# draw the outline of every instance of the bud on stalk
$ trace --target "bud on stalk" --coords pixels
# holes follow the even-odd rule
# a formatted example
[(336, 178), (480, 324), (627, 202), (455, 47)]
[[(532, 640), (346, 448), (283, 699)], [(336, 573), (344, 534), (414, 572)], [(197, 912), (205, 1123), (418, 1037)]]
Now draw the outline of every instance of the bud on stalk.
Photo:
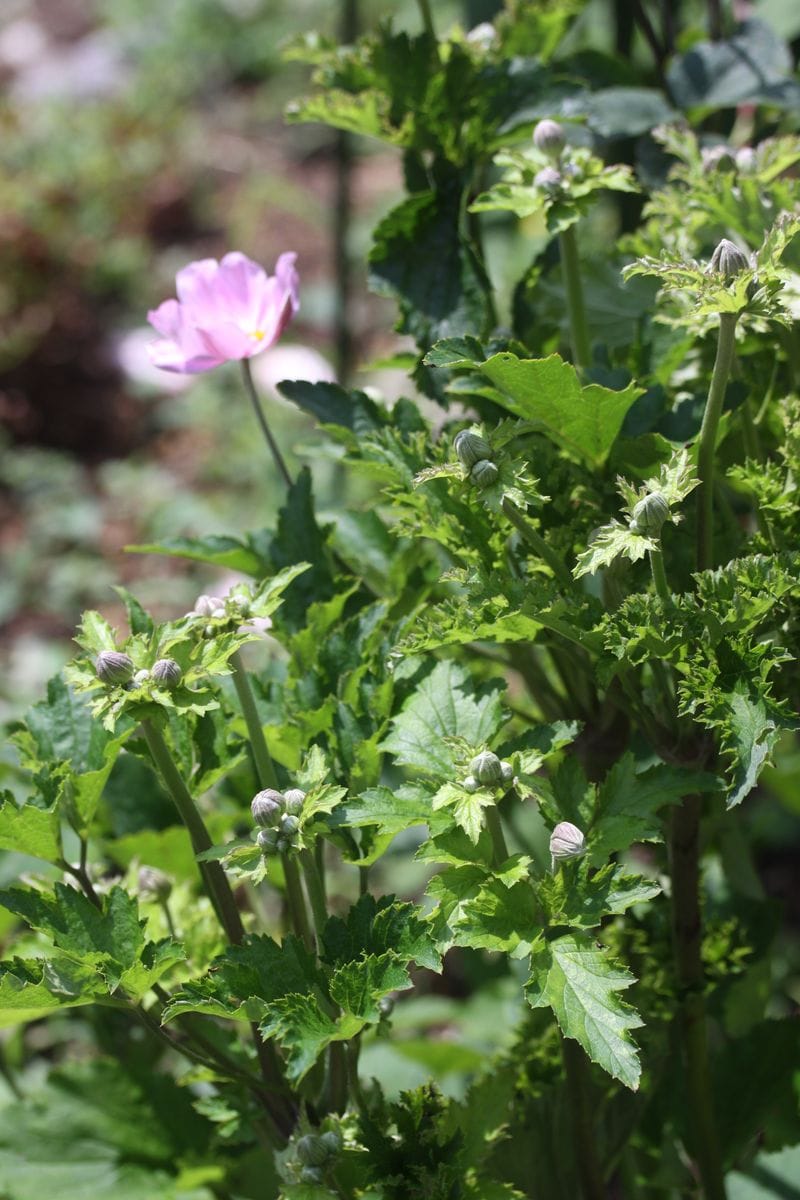
[(585, 849), (585, 840), (582, 831), (576, 826), (570, 822), (565, 821), (556, 825), (551, 834), (549, 846), (551, 855), (552, 868), (554, 871), (557, 861), (581, 856)]
[(96, 658), (95, 667), (98, 678), (105, 684), (123, 684), (130, 681), (134, 672), (134, 664), (130, 657), (125, 653), (114, 651), (102, 651)]
[(536, 149), (551, 159), (557, 160), (565, 148), (566, 142), (563, 127), (557, 122), (551, 119), (543, 119), (537, 125), (533, 133), (533, 141)]

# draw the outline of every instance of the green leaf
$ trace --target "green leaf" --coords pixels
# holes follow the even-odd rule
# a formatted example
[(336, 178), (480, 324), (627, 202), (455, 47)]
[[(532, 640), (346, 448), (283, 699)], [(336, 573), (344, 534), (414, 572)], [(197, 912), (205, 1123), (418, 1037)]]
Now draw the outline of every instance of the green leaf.
[(538, 897), (546, 911), (550, 926), (566, 925), (574, 929), (591, 929), (600, 925), (605, 917), (624, 913), (630, 906), (648, 901), (661, 893), (659, 885), (640, 876), (628, 874), (616, 864), (609, 864), (589, 876), (585, 864), (562, 863), (554, 875), (544, 875), (537, 885)]
[(42, 1019), (59, 1009), (89, 1004), (106, 991), (92, 967), (63, 958), (56, 957), (48, 959), (15, 960), (0, 963), (0, 1028)]
[(450, 738), (461, 738), (472, 746), (483, 746), (492, 740), (505, 719), (499, 697), (505, 685), (499, 680), (479, 685), (473, 684), (467, 671), (455, 662), (448, 660), (439, 663), (422, 682), (391, 723), (391, 732), (379, 748), (394, 755), (399, 765), (416, 767), (430, 775), (445, 779), (453, 776), (456, 766), (452, 750), (446, 741)]
[(735, 36), (717, 41), (702, 41), (694, 44), (689, 51), (673, 60), (666, 74), (671, 95), (682, 108), (702, 107), (708, 109), (728, 108), (744, 103), (794, 109), (800, 105), (800, 86), (792, 77), (792, 58), (788, 47), (765, 22), (754, 19), (743, 22)]
[(727, 809), (737, 806), (755, 786), (761, 771), (768, 761), (771, 753), (782, 731), (780, 727), (768, 713), (764, 701), (748, 694), (747, 686), (743, 685), (727, 695), (729, 713), (723, 740), (723, 751), (732, 758), (730, 789), (726, 797)]
[(328, 382), (284, 381), (277, 386), (281, 394), (317, 419), (321, 424), (338, 426), (351, 431), (358, 436), (363, 436), (380, 428), (387, 420), (375, 402), (363, 391), (346, 389), (337, 384)]
[(395, 901), (391, 895), (377, 899), (367, 893), (357, 901), (345, 918), (330, 917), (322, 934), (323, 960), (331, 965), (351, 962), (365, 955), (381, 955), (390, 951), (405, 963), (415, 962), (432, 970), (439, 970), (441, 959), (433, 944), (426, 924), (422, 921), (420, 911), (411, 903)]
[(551, 1007), (564, 1036), (578, 1040), (590, 1059), (633, 1091), (638, 1088), (641, 1070), (636, 1048), (629, 1031), (643, 1024), (636, 1011), (620, 1000), (617, 994), (636, 981), (628, 971), (615, 965), (607, 953), (585, 934), (569, 934), (535, 946), (531, 959), (531, 976), (526, 986), (526, 997), (532, 1008)]
[(355, 828), (375, 826), (380, 834), (396, 835), (413, 826), (431, 823), (431, 803), (427, 793), (411, 787), (391, 788), (381, 786), (367, 790), (358, 796), (339, 805), (335, 812), (335, 824)]
[(10, 792), (3, 792), (0, 796), (0, 849), (28, 855), (50, 863), (59, 863), (62, 857), (60, 823), (56, 809), (42, 809), (30, 803), (19, 807)]
[(126, 552), (142, 554), (148, 553), (185, 558), (218, 566), (231, 571), (237, 571), (255, 578), (262, 578), (268, 569), (268, 564), (254, 548), (238, 539), (226, 536), (213, 535), (204, 537), (176, 537), (163, 540), (157, 543), (134, 544), (125, 546)]

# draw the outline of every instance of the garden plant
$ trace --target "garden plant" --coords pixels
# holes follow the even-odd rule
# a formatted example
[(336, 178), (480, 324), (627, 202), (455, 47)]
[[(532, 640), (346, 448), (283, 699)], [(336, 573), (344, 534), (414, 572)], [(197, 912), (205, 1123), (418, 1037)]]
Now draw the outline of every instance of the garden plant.
[[(204, 1200), (456, 1200), (800, 1197), (800, 1034), (788, 979), (771, 968), (783, 921), (755, 866), (745, 816), (769, 772), (795, 786), (800, 642), (800, 193), (797, 83), (783, 58), (759, 59), (778, 39), (757, 21), (676, 44), (635, 5), (667, 87), (597, 86), (597, 64), (559, 57), (579, 5), (516, 3), (474, 31), (436, 29), (436, 7), (420, 0), (420, 33), (382, 25), (348, 47), (307, 35), (286, 53), (313, 66), (314, 83), (288, 117), (386, 141), (402, 156), (406, 194), (376, 227), (368, 257), (372, 289), (397, 302), (407, 385), (399, 401), (329, 382), (285, 381), (280, 392), (320, 426), (316, 454), (334, 461), (348, 504), (318, 512), (308, 465), (294, 471), (249, 365), (284, 335), (303, 300), (301, 245), (262, 267), (241, 248), (184, 265), (172, 297), (151, 311), (153, 363), (169, 372), (238, 374), (243, 401), (230, 420), (252, 422), (253, 446), (283, 503), (274, 528), (135, 548), (204, 561), (240, 580), (159, 622), (124, 588), (127, 629), (86, 612), (72, 662), (12, 732), (20, 769), (0, 808), (0, 848), (24, 857), (18, 878), (0, 891), (5, 949), (0, 976), (3, 1075), (19, 1101), (4, 1110), (0, 1194)], [(28, 1036), (56, 1047), (77, 1031), (82, 1052), (54, 1065), (32, 1099), (18, 1073)], [(425, 1080), (390, 1092), (369, 1069), (383, 1048), (407, 1045)], [(519, 257), (511, 291), (494, 281), (491, 248), (506, 239)], [(489, 1030), (486, 1054), (462, 1044), (459, 1003)], [(449, 1013), (409, 1047), (417, 1010)], [(108, 816), (115, 807), (134, 815), (123, 836)]]

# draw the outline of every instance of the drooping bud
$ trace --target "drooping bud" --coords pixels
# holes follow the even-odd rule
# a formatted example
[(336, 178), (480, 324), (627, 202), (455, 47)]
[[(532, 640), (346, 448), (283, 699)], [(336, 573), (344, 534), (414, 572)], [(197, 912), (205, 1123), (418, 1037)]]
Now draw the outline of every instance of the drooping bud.
[(222, 607), (222, 601), (218, 598), (204, 594), (197, 598), (193, 610), (195, 614), (208, 617), (211, 616)]
[(270, 855), (278, 852), (278, 846), (279, 836), (277, 830), (273, 828), (263, 828), (259, 830), (256, 841), (258, 846), (264, 855)]
[(702, 166), (704, 174), (712, 174), (716, 172), (731, 173), (736, 170), (736, 163), (732, 149), (723, 143), (701, 149)]
[(478, 461), (490, 459), (492, 454), (491, 447), (487, 440), (472, 430), (461, 430), (454, 439), (454, 448), (459, 461), (465, 470), (469, 471)]
[(169, 898), (172, 890), (172, 882), (169, 876), (157, 868), (143, 865), (138, 872), (137, 884), (139, 893), (145, 898), (151, 898), (163, 903)]
[(533, 133), (533, 141), (536, 149), (548, 157), (557, 160), (564, 149), (566, 141), (563, 127), (557, 122), (551, 119), (545, 119), (538, 122)]
[(659, 535), (663, 525), (670, 513), (670, 506), (666, 499), (661, 492), (656, 491), (647, 494), (634, 506), (630, 526), (631, 530), (646, 536), (655, 537)]
[(280, 792), (274, 789), (264, 789), (256, 794), (251, 803), (251, 812), (255, 824), (263, 828), (276, 827), (284, 811), (284, 797)]
[(164, 658), (156, 661), (152, 668), (152, 676), (158, 685), (164, 688), (171, 689), (175, 688), (180, 683), (182, 676), (182, 671), (178, 663), (173, 658)]
[(284, 804), (286, 812), (292, 814), (297, 815), (301, 812), (305, 798), (305, 792), (297, 788), (293, 788), (287, 790), (284, 794)]
[(493, 752), (486, 750), (477, 755), (470, 763), (470, 771), (479, 784), (486, 786), (495, 786), (502, 782), (503, 777), (501, 760)]
[(585, 840), (582, 832), (577, 826), (565, 820), (556, 825), (551, 834), (549, 845), (553, 867), (555, 870), (555, 863), (560, 860), (581, 856), (584, 852), (585, 846)]
[(715, 273), (723, 275), (727, 279), (732, 278), (750, 267), (750, 262), (748, 256), (730, 240), (723, 238), (715, 249), (708, 266), (707, 273)]
[(560, 187), (562, 183), (562, 176), (560, 172), (553, 167), (549, 166), (537, 172), (534, 178), (534, 184), (539, 188), (550, 193), (556, 192)]
[(101, 651), (95, 661), (95, 667), (98, 678), (105, 684), (124, 684), (131, 680), (134, 670), (134, 665), (131, 659), (127, 654), (116, 651)]
[(470, 477), (477, 487), (481, 489), (485, 489), (495, 482), (499, 475), (499, 471), (496, 465), (492, 462), (488, 460), (480, 460), (471, 468)]

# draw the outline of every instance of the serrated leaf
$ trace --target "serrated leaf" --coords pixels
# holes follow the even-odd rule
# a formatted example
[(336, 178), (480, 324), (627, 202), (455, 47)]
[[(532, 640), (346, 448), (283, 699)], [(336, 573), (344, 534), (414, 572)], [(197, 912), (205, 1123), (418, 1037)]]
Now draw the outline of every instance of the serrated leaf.
[(61, 1008), (90, 1004), (106, 990), (91, 966), (56, 957), (51, 959), (14, 960), (0, 964), (0, 1028), (40, 1019)]
[(186, 558), (190, 560), (208, 563), (233, 571), (237, 571), (255, 578), (262, 578), (270, 565), (250, 546), (236, 538), (218, 535), (203, 537), (178, 537), (166, 539), (156, 543), (133, 544), (125, 546), (125, 551), (129, 553), (161, 555)]
[(331, 965), (353, 961), (364, 955), (380, 955), (390, 951), (403, 961), (438, 970), (441, 964), (440, 957), (433, 945), (427, 927), (422, 921), (420, 912), (413, 904), (397, 901), (390, 895), (378, 899), (368, 894), (360, 897), (345, 918), (330, 917), (322, 934), (323, 960)]
[(578, 1041), (592, 1061), (632, 1090), (638, 1089), (641, 1070), (636, 1047), (628, 1031), (643, 1024), (635, 1010), (620, 1000), (617, 994), (635, 982), (634, 977), (626, 970), (615, 965), (606, 951), (585, 934), (570, 934), (536, 945), (531, 958), (531, 976), (526, 986), (526, 997), (532, 1008), (551, 1007), (563, 1034)]
[(0, 849), (28, 855), (50, 863), (59, 863), (62, 857), (60, 822), (55, 808), (42, 809), (30, 803), (18, 807), (11, 793), (5, 792), (0, 795)]
[(381, 786), (369, 789), (339, 805), (334, 814), (336, 825), (355, 828), (375, 826), (379, 833), (394, 836), (414, 826), (429, 823), (431, 816), (431, 807), (428, 795), (420, 790), (408, 787), (396, 789)]
[(661, 893), (659, 885), (638, 875), (627, 874), (624, 869), (612, 863), (591, 874), (586, 871), (586, 864), (561, 863), (555, 874), (544, 876), (536, 885), (537, 894), (546, 911), (548, 921), (552, 926), (565, 925), (575, 929), (591, 929), (600, 925), (606, 916), (623, 914), (630, 906), (648, 901)]
[(731, 785), (726, 798), (727, 809), (737, 806), (755, 786), (761, 771), (768, 761), (771, 753), (781, 733), (781, 728), (768, 713), (763, 700), (752, 698), (744, 687), (728, 694), (729, 715), (723, 740), (723, 751), (732, 757)]
[(573, 573), (576, 579), (611, 565), (619, 557), (624, 557), (633, 562), (640, 561), (648, 551), (658, 551), (660, 547), (660, 538), (652, 538), (636, 532), (614, 520), (598, 531), (588, 547), (577, 556), (577, 561)]

